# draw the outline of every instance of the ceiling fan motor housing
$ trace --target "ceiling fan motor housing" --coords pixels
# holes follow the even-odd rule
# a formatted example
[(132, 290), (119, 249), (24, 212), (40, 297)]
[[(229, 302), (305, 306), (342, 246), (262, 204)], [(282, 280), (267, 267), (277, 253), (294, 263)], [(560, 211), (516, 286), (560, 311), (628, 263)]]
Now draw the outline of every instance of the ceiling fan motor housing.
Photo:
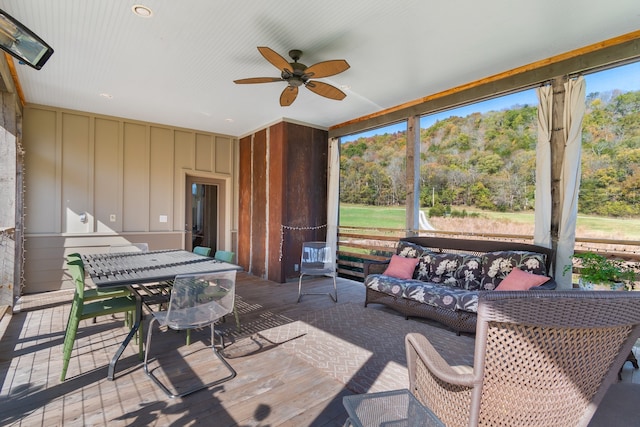
[(305, 75), (305, 71), (308, 67), (302, 63), (294, 62), (290, 63), (292, 70), (293, 74), (290, 73), (289, 70), (283, 70), (281, 74), (282, 79), (286, 80), (290, 86), (298, 87), (304, 84), (309, 80), (309, 76)]

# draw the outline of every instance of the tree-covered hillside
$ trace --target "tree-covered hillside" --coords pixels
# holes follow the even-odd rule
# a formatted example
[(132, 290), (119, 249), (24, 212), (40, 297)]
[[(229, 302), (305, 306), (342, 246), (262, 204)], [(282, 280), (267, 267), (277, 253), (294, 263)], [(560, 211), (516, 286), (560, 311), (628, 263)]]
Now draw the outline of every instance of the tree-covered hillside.
[[(438, 206), (471, 206), (489, 210), (515, 211), (534, 208), (537, 106), (513, 106), (507, 110), (472, 114), (465, 117), (453, 116), (421, 130), (421, 206), (431, 207), (433, 202)], [(579, 212), (613, 216), (635, 216), (640, 214), (640, 91), (623, 93), (615, 92), (589, 94), (587, 98), (587, 108), (583, 128), (582, 177)], [(343, 144), (341, 154), (341, 202), (380, 205), (404, 204), (405, 198), (405, 131), (360, 139)]]

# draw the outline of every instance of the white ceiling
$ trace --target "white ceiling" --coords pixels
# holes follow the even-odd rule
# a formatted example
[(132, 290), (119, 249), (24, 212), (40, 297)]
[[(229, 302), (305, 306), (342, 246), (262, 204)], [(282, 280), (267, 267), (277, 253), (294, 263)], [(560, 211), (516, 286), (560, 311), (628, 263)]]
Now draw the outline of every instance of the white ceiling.
[[(640, 29), (640, 3), (636, 0), (325, 0), (319, 1), (281, 0), (0, 0), (0, 8), (30, 28), (54, 48), (54, 54), (40, 71), (16, 63), (18, 76), (27, 102), (103, 114), (237, 136), (242, 136), (284, 118), (326, 128), (469, 82)], [(352, 67), (345, 72), (322, 80), (336, 86), (350, 86), (342, 102), (323, 98), (302, 87), (296, 101), (287, 108), (278, 104), (285, 82), (237, 86), (232, 80), (253, 77), (279, 77), (279, 71), (259, 54), (256, 46), (268, 46), (286, 58), (290, 49), (301, 49), (304, 53), (300, 62), (309, 65), (325, 60), (346, 59)], [(154, 11), (151, 19), (134, 16), (130, 7), (141, 3)], [(101, 93), (111, 94), (111, 99), (100, 97)]]

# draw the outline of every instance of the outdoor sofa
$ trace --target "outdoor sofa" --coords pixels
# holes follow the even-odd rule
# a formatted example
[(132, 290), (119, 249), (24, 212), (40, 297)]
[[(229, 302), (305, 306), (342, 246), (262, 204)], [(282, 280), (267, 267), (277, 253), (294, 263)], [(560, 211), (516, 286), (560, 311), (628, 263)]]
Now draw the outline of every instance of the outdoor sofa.
[(395, 255), (385, 261), (364, 261), (364, 282), (366, 290), (365, 307), (370, 303), (379, 303), (388, 306), (409, 317), (418, 317), (436, 320), (458, 332), (475, 332), (479, 294), (496, 290), (552, 290), (556, 288), (556, 283), (551, 276), (553, 256), (553, 250), (541, 246), (517, 242), (429, 237), (404, 237), (398, 241)]

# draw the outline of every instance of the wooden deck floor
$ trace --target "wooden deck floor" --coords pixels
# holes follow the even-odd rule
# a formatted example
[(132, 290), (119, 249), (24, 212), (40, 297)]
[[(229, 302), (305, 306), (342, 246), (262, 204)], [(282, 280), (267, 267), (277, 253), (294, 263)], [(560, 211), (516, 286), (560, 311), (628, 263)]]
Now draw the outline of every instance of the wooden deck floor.
[[(238, 305), (242, 327), (237, 331), (232, 317), (218, 328), (226, 337), (225, 357), (239, 374), (233, 380), (180, 399), (170, 399), (145, 375), (134, 344), (128, 347), (117, 366), (116, 380), (106, 380), (108, 362), (127, 332), (121, 318), (102, 317), (96, 323), (82, 322), (66, 380), (61, 384), (58, 379), (62, 362), (62, 344), (72, 293), (64, 291), (22, 297), (17, 314), (4, 316), (0, 322), (0, 425), (32, 426), (151, 425), (270, 426), (342, 426), (347, 416), (342, 404), (342, 396), (358, 392), (381, 391), (407, 387), (403, 337), (407, 331), (422, 331), (436, 337), (449, 362), (472, 363), (473, 337), (460, 336), (432, 322), (409, 320), (379, 305), (363, 308), (364, 292), (362, 284), (346, 280), (338, 280), (339, 301), (336, 305), (326, 296), (307, 295), (297, 304), (297, 283), (276, 284), (240, 272), (237, 285)], [(153, 363), (161, 363), (172, 383), (177, 385), (177, 375), (193, 375), (191, 381), (206, 381), (219, 375), (219, 363), (206, 346), (209, 342), (209, 330), (194, 332), (191, 346), (185, 346), (185, 333), (154, 331), (152, 346)], [(331, 287), (330, 279), (305, 280), (305, 290), (328, 291)], [(626, 363), (622, 381), (639, 382), (640, 373)]]

